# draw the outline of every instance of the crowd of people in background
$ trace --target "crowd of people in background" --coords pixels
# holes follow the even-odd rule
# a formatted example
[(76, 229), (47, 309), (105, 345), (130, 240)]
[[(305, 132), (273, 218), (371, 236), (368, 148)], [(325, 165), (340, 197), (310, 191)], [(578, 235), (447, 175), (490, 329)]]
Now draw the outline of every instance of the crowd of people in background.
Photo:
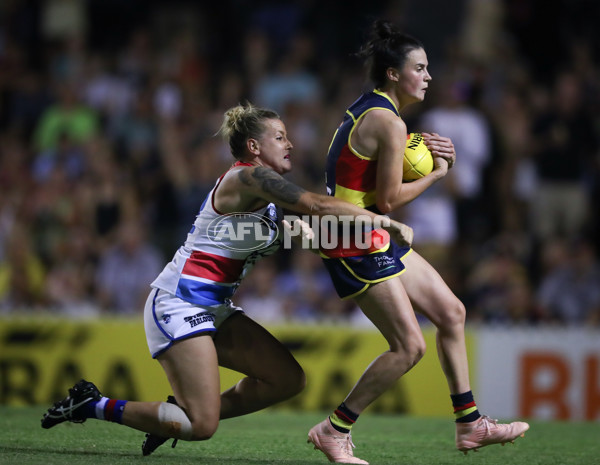
[[(215, 135), (226, 109), (245, 101), (279, 111), (294, 144), (292, 181), (308, 190), (324, 193), (325, 156), (340, 113), (368, 84), (351, 53), (364, 38), (354, 33), (370, 20), (350, 7), (333, 22), (328, 22), (329, 7), (312, 2), (252, 2), (252, 16), (239, 12), (251, 2), (225, 2), (231, 9), (192, 2), (144, 2), (145, 14), (139, 17), (117, 2), (55, 0), (46, 2), (14, 1), (0, 5), (0, 316), (35, 312), (81, 318), (102, 315), (141, 315), (150, 284), (186, 234), (214, 180), (234, 162), (225, 143)], [(455, 30), (426, 28), (431, 16), (415, 21), (419, 2), (373, 2), (371, 13), (397, 22), (424, 41), (430, 52), (431, 92), (425, 103), (404, 116), (410, 131), (436, 132), (452, 139), (458, 156), (450, 175), (402, 210), (398, 218), (415, 228), (414, 247), (434, 266), (466, 305), (468, 323), (600, 325), (600, 227), (595, 199), (600, 197), (600, 34), (577, 8), (600, 8), (594, 2), (551, 0), (540, 15), (537, 0), (455, 1), (463, 13)], [(335, 322), (367, 324), (358, 310), (337, 297), (319, 256), (294, 248), (264, 260), (238, 291), (237, 302), (258, 322)], [(548, 34), (534, 35), (543, 26)]]

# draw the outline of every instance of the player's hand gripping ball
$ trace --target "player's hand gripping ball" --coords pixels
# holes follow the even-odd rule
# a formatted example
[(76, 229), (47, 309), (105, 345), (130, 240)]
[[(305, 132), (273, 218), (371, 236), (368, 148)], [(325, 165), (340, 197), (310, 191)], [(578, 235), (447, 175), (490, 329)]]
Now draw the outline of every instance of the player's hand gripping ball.
[(421, 133), (411, 133), (407, 135), (407, 142), (404, 154), (403, 165), (403, 181), (413, 181), (429, 174), (433, 169), (434, 164), (432, 155), (427, 147), (424, 143), (423, 138)]

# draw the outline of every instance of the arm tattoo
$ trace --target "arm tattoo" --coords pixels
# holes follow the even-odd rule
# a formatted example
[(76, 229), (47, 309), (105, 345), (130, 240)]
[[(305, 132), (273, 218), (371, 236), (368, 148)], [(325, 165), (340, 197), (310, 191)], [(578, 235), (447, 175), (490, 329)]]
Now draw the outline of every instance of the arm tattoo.
[[(273, 196), (276, 200), (292, 204), (296, 204), (299, 200), (300, 196), (305, 192), (305, 190), (288, 181), (270, 169), (262, 167), (256, 167), (252, 173), (252, 177), (258, 184), (263, 191)], [(250, 185), (252, 181), (244, 169), (239, 174), (242, 184)]]
[(244, 185), (249, 186), (250, 186), (252, 181), (251, 180), (246, 169), (241, 169), (238, 175), (238, 176), (240, 180)]

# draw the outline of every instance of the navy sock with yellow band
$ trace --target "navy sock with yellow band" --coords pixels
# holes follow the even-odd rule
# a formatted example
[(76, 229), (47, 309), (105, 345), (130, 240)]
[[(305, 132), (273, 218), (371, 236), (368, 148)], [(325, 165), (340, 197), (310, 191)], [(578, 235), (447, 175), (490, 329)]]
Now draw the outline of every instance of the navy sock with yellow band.
[(458, 423), (465, 423), (474, 421), (481, 417), (474, 400), (472, 391), (468, 391), (461, 394), (451, 394), (452, 403), (454, 408), (455, 421)]

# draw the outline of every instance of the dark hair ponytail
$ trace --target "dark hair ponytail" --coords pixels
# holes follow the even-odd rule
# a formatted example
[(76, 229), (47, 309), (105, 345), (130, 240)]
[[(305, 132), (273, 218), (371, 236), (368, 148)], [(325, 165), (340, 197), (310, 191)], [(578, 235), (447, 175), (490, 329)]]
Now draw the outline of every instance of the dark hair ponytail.
[(424, 48), (422, 43), (417, 39), (409, 35), (402, 33), (398, 27), (389, 21), (381, 20), (375, 20), (371, 28), (368, 41), (362, 47), (357, 54), (359, 58), (363, 59), (367, 67), (369, 77), (373, 82), (376, 88), (383, 87), (387, 81), (386, 72), (388, 68), (393, 67), (398, 69), (402, 68), (406, 60), (408, 54), (414, 49)]

